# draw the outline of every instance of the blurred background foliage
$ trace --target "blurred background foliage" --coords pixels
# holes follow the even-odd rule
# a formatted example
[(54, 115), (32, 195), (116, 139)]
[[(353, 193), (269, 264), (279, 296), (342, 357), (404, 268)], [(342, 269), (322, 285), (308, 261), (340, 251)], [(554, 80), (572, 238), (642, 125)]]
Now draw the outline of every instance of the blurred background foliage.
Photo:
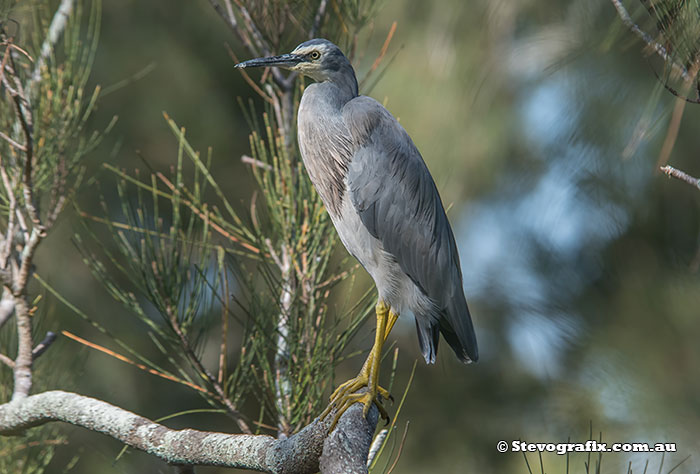
[[(369, 92), (398, 117), (420, 149), (437, 182), (459, 242), (467, 293), (483, 355), (478, 365), (461, 366), (443, 344), (436, 367), (418, 363), (415, 378), (397, 426), (412, 423), (395, 473), (441, 472), (528, 473), (522, 455), (497, 453), (498, 440), (586, 441), (590, 431), (609, 442), (676, 442), (677, 454), (604, 454), (600, 472), (644, 472), (667, 471), (691, 454), (675, 472), (699, 472), (700, 323), (699, 317), (700, 217), (697, 190), (656, 172), (662, 160), (697, 176), (699, 107), (686, 105), (670, 153), (662, 154), (678, 99), (662, 85), (681, 89), (664, 67), (622, 23), (611, 1), (489, 0), (460, 1), (384, 0), (359, 37), (367, 52), (354, 58), (360, 78), (369, 70), (394, 22), (397, 26), (387, 53), (390, 65)], [(239, 157), (250, 153), (249, 130), (237, 98), (260, 100), (233, 67), (224, 42), (243, 60), (245, 51), (206, 1), (165, 0), (104, 2), (99, 43), (89, 84), (101, 84), (103, 94), (91, 121), (100, 129), (116, 114), (120, 119), (90, 159), (86, 176), (97, 176), (102, 184), (112, 181), (102, 162), (130, 172), (145, 165), (166, 172), (176, 165), (179, 143), (162, 114), (164, 110), (182, 127), (195, 150), (212, 149), (211, 171), (234, 206), (247, 209), (256, 184)], [(191, 390), (143, 372), (61, 337), (37, 365), (52, 364), (51, 387), (77, 390), (155, 419), (206, 404)], [(149, 342), (142, 325), (131, 319), (93, 277), (73, 239), (82, 221), (70, 212), (63, 216), (39, 253), (37, 263), (46, 282), (92, 317), (141, 351)], [(70, 445), (56, 444), (55, 466), (64, 466), (80, 454), (71, 472), (167, 472), (167, 466), (135, 451), (115, 462), (119, 444), (80, 429), (61, 428)], [(419, 353), (412, 318), (402, 318), (392, 334), (400, 350), (395, 386), (404, 387)], [(101, 341), (75, 314), (47, 293), (43, 311), (53, 314), (47, 329), (69, 331)], [(218, 414), (183, 415), (168, 421), (169, 426), (233, 431), (231, 420)], [(371, 284), (360, 271), (356, 282), (333, 289), (330, 309), (341, 315)], [(114, 202), (117, 190), (108, 186), (85, 186), (75, 199), (82, 210), (95, 214), (100, 210), (98, 191)], [(667, 22), (651, 15), (646, 2), (625, 2), (633, 18), (657, 38)], [(547, 455), (542, 458), (546, 472), (565, 472), (566, 457)], [(337, 381), (354, 375), (363, 360), (359, 356), (342, 364)], [(354, 341), (355, 350), (367, 350), (373, 341), (369, 323)], [(571, 472), (585, 472), (586, 457), (571, 456)], [(683, 63), (696, 50), (686, 41), (676, 57)], [(292, 49), (291, 37), (278, 38), (280, 50)], [(531, 454), (529, 464), (538, 473), (540, 461)], [(219, 341), (212, 339), (210, 359), (214, 360)], [(691, 0), (684, 7), (697, 14), (697, 5)], [(676, 26), (673, 35), (694, 35)]]

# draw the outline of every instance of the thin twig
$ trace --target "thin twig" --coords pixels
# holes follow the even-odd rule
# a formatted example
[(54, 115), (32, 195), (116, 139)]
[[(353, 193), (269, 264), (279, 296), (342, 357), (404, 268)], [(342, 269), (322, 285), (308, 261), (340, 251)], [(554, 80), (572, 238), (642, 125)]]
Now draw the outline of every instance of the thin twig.
[(224, 383), (224, 377), (226, 373), (226, 358), (228, 345), (227, 342), (229, 314), (230, 310), (229, 305), (229, 285), (228, 272), (224, 269), (224, 276), (222, 284), (223, 288), (223, 298), (224, 304), (222, 305), (221, 322), (221, 340), (219, 356), (217, 381), (220, 385)]
[(41, 228), (41, 222), (35, 201), (32, 180), (34, 154), (33, 151), (33, 118), (26, 92), (16, 74), (17, 69), (11, 54), (10, 56), (10, 62), (15, 75), (16, 93), (11, 94), (15, 107), (15, 111), (25, 139), (25, 157), (23, 179), (23, 193), (25, 201), (25, 207), (30, 218), (34, 226)]
[(14, 148), (26, 152), (26, 147), (23, 145), (17, 142), (1, 131), (0, 132), (0, 138), (4, 139), (6, 141)]
[(247, 155), (242, 155), (241, 158), (241, 162), (256, 167), (269, 171), (273, 169), (272, 166), (259, 160), (253, 158)]
[(371, 465), (379, 451), (386, 438), (389, 433), (388, 429), (384, 428), (378, 433), (372, 442), (369, 452), (367, 462), (368, 467)]
[(660, 170), (667, 175), (685, 182), (694, 187), (700, 189), (700, 180), (686, 173), (671, 166), (660, 166)]
[(320, 29), (321, 23), (325, 14), (326, 8), (329, 0), (321, 0), (314, 19), (312, 27), (309, 33), (309, 39), (315, 38)]
[(12, 369), (14, 369), (15, 366), (15, 362), (9, 357), (1, 353), (0, 354), (0, 361)]
[[(278, 262), (281, 271), (282, 287), (279, 301), (280, 311), (277, 322), (277, 334), (276, 349), (274, 361), (276, 406), (278, 413), (278, 435), (287, 437), (290, 433), (290, 429), (291, 405), (290, 401), (292, 385), (289, 375), (290, 358), (288, 337), (289, 333), (289, 323), (293, 298), (296, 288), (295, 273), (292, 271), (288, 246), (283, 244), (281, 250), (281, 256)], [(265, 240), (272, 250), (269, 239)]]
[(134, 366), (153, 375), (184, 385), (201, 392), (209, 394), (209, 392), (204, 388), (183, 379), (178, 378), (169, 374), (152, 369), (142, 364), (136, 362), (110, 349), (82, 338), (70, 332), (64, 330), (60, 333), (66, 337), (85, 346), (103, 353), (115, 358), (116, 359)]
[(56, 333), (50, 331), (46, 333), (45, 338), (33, 349), (32, 354), (34, 361), (40, 356), (53, 344), (57, 337)]
[(14, 301), (12, 296), (10, 292), (7, 288), (7, 284), (5, 284), (5, 288), (3, 291), (3, 295), (0, 301), (0, 329), (7, 322), (14, 312)]
[(240, 0), (233, 0), (248, 30), (251, 34), (258, 50), (262, 54), (267, 56), (271, 54), (271, 51), (267, 43), (264, 39), (263, 36), (257, 27), (252, 17), (245, 6), (244, 6)]
[(19, 294), (14, 297), (18, 344), (18, 350), (13, 370), (14, 382), (12, 401), (19, 400), (28, 397), (32, 387), (32, 368), (33, 364), (32, 349), (32, 323), (30, 315), (29, 305), (24, 294)]
[(686, 68), (682, 65), (673, 60), (671, 56), (663, 45), (654, 40), (650, 35), (645, 32), (636, 24), (634, 22), (620, 0), (611, 0), (618, 13), (618, 15), (623, 23), (635, 34), (659, 55), (666, 62), (687, 81), (692, 80)]
[(407, 421), (406, 424), (399, 447), (398, 452), (394, 461), (390, 468), (388, 469), (387, 474), (391, 474), (397, 465), (402, 453), (403, 447), (404, 447), (408, 431), (410, 422)]
[(15, 227), (16, 209), (17, 204), (14, 190), (11, 183), (1, 156), (0, 157), (0, 175), (8, 197), (9, 202), (8, 213), (8, 220), (7, 229), (5, 237), (4, 246), (0, 255), (0, 265), (3, 269), (7, 269), (8, 261), (12, 251), (12, 244), (14, 240)]
[(231, 418), (235, 421), (242, 432), (248, 434), (253, 433), (245, 420), (244, 416), (227, 396), (222, 386), (203, 364), (191, 346), (187, 337), (182, 330), (177, 319), (177, 315), (172, 306), (168, 306), (166, 310), (167, 315), (173, 330), (180, 340), (180, 344), (186, 355), (190, 361), (195, 367), (201, 376), (202, 376), (208, 381), (215, 391), (215, 398), (226, 407)]
[[(257, 27), (252, 17), (245, 6), (240, 0), (232, 0), (236, 5), (248, 31), (252, 36), (259, 50), (263, 55), (268, 56), (272, 54), (271, 49), (265, 40), (262, 34)], [(283, 88), (290, 88), (287, 79), (278, 68), (271, 68), (271, 72), (276, 82)]]
[(29, 82), (25, 87), (26, 89), (30, 88), (32, 84), (36, 82), (40, 79), (41, 69), (49, 57), (66, 26), (68, 18), (72, 12), (74, 4), (74, 0), (62, 0), (60, 5), (53, 17), (46, 37), (42, 45), (40, 54), (37, 60)]
[(397, 23), (398, 22), (394, 21), (391, 26), (390, 31), (389, 31), (378, 56), (375, 60), (370, 69), (370, 72), (374, 72), (380, 64), (385, 56), (389, 46), (397, 27)]
[[(190, 210), (194, 213), (220, 234), (233, 242), (237, 243), (248, 250), (256, 254), (260, 254), (260, 250), (252, 245), (245, 242), (229, 233), (217, 224), (211, 221), (212, 216), (209, 212), (200, 210), (195, 204), (183, 197), (180, 197), (181, 202), (190, 208)], [(174, 194), (181, 194), (175, 185), (164, 175), (160, 171), (155, 174)]]
[(225, 0), (227, 11), (222, 8), (218, 1), (214, 0), (209, 0), (211, 5), (220, 16), (240, 39), (242, 43), (246, 46), (251, 55), (258, 56), (260, 53), (252, 42), (247, 34), (240, 26), (234, 14), (231, 4), (229, 0)]
[[(267, 102), (272, 103), (273, 99), (264, 92), (250, 77), (247, 73), (243, 67), (238, 69), (244, 79), (254, 90), (257, 94)], [(230, 56), (236, 64), (240, 62), (238, 58), (233, 51), (228, 43), (224, 43)]]

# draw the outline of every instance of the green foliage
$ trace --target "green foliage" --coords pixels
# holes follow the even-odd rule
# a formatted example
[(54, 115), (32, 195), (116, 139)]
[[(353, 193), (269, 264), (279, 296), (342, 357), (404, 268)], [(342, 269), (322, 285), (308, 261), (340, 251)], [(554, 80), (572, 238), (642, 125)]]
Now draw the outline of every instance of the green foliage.
[[(312, 420), (322, 408), (335, 366), (341, 361), (345, 348), (374, 304), (368, 293), (360, 302), (336, 314), (328, 308), (329, 290), (352, 274), (330, 264), (336, 242), (335, 232), (299, 161), (291, 162), (266, 115), (267, 141), (256, 130), (251, 137), (254, 159), (252, 175), (261, 188), (261, 197), (252, 203), (247, 225), (224, 195), (210, 171), (211, 153), (205, 161), (187, 142), (183, 129), (166, 119), (179, 142), (177, 164), (170, 176), (157, 172), (146, 176), (130, 175), (106, 164), (117, 177), (121, 220), (98, 218), (114, 241), (115, 254), (102, 244), (102, 236), (86, 225), (85, 233), (101, 244), (98, 251), (85, 251), (90, 247), (80, 234), (75, 237), (87, 263), (111, 295), (146, 325), (151, 341), (170, 362), (166, 368), (123, 344), (119, 344), (149, 369), (194, 388), (215, 406), (239, 407), (252, 392), (261, 402), (259, 423), (274, 423), (290, 434)], [(207, 332), (216, 327), (221, 341), (217, 377), (205, 371), (200, 359)], [(228, 338), (234, 335), (241, 349), (231, 354)], [(114, 214), (103, 198), (103, 211), (106, 216)], [(222, 314), (218, 323), (213, 316), (216, 310)], [(286, 271), (282, 270), (282, 260), (289, 263)]]
[[(16, 437), (5, 437), (0, 445), (0, 472), (16, 474), (36, 474), (45, 472), (54, 457), (57, 447), (68, 444), (67, 438), (60, 434), (60, 428), (53, 426), (46, 426), (31, 430), (26, 436)], [(52, 473), (67, 473), (71, 471), (78, 461), (78, 456), (74, 456), (60, 471), (51, 470)]]
[[(51, 2), (37, 2), (32, 11), (33, 34), (28, 48), (25, 38), (12, 36), (12, 30), (23, 31), (9, 23), (3, 34), (3, 43), (0, 53), (13, 72), (5, 71), (3, 97), (0, 101), (0, 128), (8, 138), (0, 140), (0, 155), (11, 189), (21, 204), (25, 197), (21, 189), (27, 155), (31, 161), (32, 190), (48, 222), (53, 221), (62, 208), (64, 200), (78, 185), (82, 171), (81, 163), (86, 155), (98, 145), (103, 133), (86, 131), (86, 123), (94, 111), (100, 88), (88, 90), (86, 85), (96, 50), (101, 10), (99, 1), (89, 2), (87, 9), (78, 1), (63, 34), (64, 41), (51, 47), (49, 42), (49, 26), (54, 12)], [(0, 188), (0, 199), (3, 218), (7, 221), (10, 199), (7, 185)], [(27, 150), (27, 139), (22, 120), (26, 121), (31, 133), (31, 148)], [(24, 119), (18, 116), (18, 106), (23, 111)]]
[(697, 61), (700, 50), (700, 3), (696, 0), (642, 0), (641, 2), (662, 39), (661, 43), (666, 46), (674, 60), (684, 65), (689, 71)]
[[(74, 2), (71, 15), (55, 15), (53, 1), (34, 1), (29, 9), (14, 11), (10, 8), (14, 2), (3, 2), (0, 6), (0, 71), (0, 205), (0, 266), (6, 279), (2, 303), (14, 305), (16, 321), (23, 317), (30, 322), (36, 332), (45, 321), (45, 311), (36, 307), (40, 297), (32, 299), (27, 295), (26, 287), (36, 249), (56, 221), (66, 202), (80, 184), (85, 156), (96, 147), (103, 133), (86, 131), (88, 120), (94, 112), (99, 89), (89, 92), (86, 84), (96, 50), (101, 10), (99, 1)], [(58, 446), (66, 443), (65, 438), (57, 435), (56, 429), (49, 427), (35, 430), (21, 438), (4, 438), (0, 446), (0, 472), (44, 473)], [(18, 367), (23, 347), (31, 365), (33, 341), (31, 328), (19, 337), (8, 323), (0, 335), (2, 353), (17, 355), (14, 364)], [(13, 395), (12, 371), (3, 365), (0, 371), (0, 400), (8, 401)], [(45, 387), (55, 381), (50, 370), (34, 361), (34, 374), (39, 380), (34, 387)], [(76, 464), (75, 458), (64, 465), (66, 471)], [(17, 302), (23, 302), (22, 315)], [(71, 375), (64, 375), (63, 380), (69, 380)]]
[[(229, 201), (211, 170), (212, 151), (204, 158), (188, 143), (183, 129), (166, 115), (166, 121), (179, 143), (177, 164), (169, 174), (152, 170), (146, 175), (128, 172), (106, 165), (117, 177), (118, 213), (102, 198), (102, 216), (82, 215), (106, 225), (106, 232), (114, 241), (114, 253), (102, 244), (104, 236), (86, 225), (86, 232), (99, 247), (89, 245), (79, 234), (75, 237), (89, 267), (108, 292), (147, 327), (149, 339), (169, 363), (165, 366), (115, 338), (113, 339), (147, 370), (196, 390), (214, 406), (224, 407), (244, 431), (250, 430), (247, 418), (238, 409), (252, 399), (260, 401), (256, 409), (258, 426), (275, 426), (278, 433), (291, 434), (310, 422), (323, 408), (336, 366), (343, 360), (348, 345), (375, 304), (371, 290), (342, 309), (329, 306), (331, 289), (354, 274), (335, 263), (336, 233), (303, 168), (294, 140), (294, 131), (281, 118), (295, 113), (302, 90), (300, 80), (291, 90), (279, 91), (266, 101), (266, 111), (260, 115), (253, 106), (242, 107), (251, 128), (251, 156), (246, 159), (259, 190), (252, 195), (248, 213), (244, 215)], [(372, 2), (341, 2), (343, 10), (351, 11), (347, 20), (357, 27), (370, 15)], [(204, 349), (214, 338), (219, 340), (218, 368), (212, 372), (201, 362)], [(268, 41), (272, 31), (282, 31), (278, 18), (273, 15), (258, 24)], [(259, 10), (253, 3), (246, 12), (254, 21)], [(265, 12), (276, 11), (276, 3), (267, 6)]]

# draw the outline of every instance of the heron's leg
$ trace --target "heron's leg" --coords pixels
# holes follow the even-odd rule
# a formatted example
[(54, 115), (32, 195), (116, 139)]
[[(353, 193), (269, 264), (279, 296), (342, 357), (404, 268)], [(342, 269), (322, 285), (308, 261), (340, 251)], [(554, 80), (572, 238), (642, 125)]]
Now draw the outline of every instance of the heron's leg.
[[(331, 427), (331, 431), (341, 416), (352, 404), (360, 402), (364, 405), (363, 413), (365, 417), (373, 401), (377, 406), (381, 416), (388, 420), (388, 414), (379, 401), (378, 396), (385, 398), (391, 398), (389, 392), (378, 385), (382, 348), (398, 316), (381, 300), (376, 306), (377, 326), (375, 337), (375, 342), (358, 376), (340, 385), (331, 396), (331, 402), (320, 418), (325, 418), (334, 408), (338, 409)], [(354, 393), (366, 387), (366, 391), (362, 393)]]

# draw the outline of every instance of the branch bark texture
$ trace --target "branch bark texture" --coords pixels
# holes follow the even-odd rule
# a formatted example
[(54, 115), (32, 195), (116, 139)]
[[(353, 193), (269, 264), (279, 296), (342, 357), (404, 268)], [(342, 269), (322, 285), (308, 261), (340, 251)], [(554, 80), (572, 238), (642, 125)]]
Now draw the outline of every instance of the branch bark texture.
[(104, 434), (130, 446), (156, 456), (171, 464), (223, 466), (283, 474), (317, 473), (320, 467), (322, 473), (367, 473), (366, 459), (378, 416), (377, 407), (372, 407), (366, 420), (362, 413), (362, 404), (356, 404), (347, 410), (329, 437), (327, 431), (334, 414), (327, 416), (327, 421), (317, 419), (296, 434), (286, 439), (278, 439), (265, 435), (230, 434), (200, 431), (191, 429), (174, 430), (128, 411), (100, 400), (65, 391), (48, 391), (0, 405), (0, 435), (12, 435), (52, 421), (62, 421)]

